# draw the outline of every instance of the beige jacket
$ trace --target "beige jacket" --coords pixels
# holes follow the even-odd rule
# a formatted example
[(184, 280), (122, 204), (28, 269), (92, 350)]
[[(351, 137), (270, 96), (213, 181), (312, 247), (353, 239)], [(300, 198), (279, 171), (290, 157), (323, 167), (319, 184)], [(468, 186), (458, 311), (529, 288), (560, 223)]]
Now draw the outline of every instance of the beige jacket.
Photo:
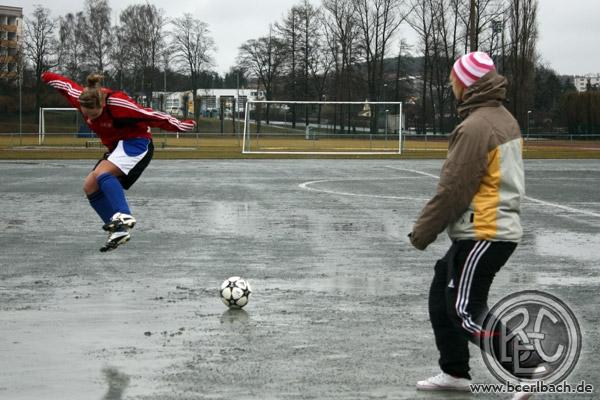
[(524, 173), (522, 157), (522, 139), (518, 123), (502, 104), (506, 94), (506, 79), (492, 70), (467, 89), (458, 110), (464, 121), (456, 127), (450, 137), (448, 155), (442, 169), (437, 192), (424, 208), (414, 226), (411, 236), (411, 242), (417, 248), (423, 250), (446, 228), (451, 239), (456, 240), (464, 239), (518, 242), (522, 236), (520, 220), (520, 204), (524, 194)]

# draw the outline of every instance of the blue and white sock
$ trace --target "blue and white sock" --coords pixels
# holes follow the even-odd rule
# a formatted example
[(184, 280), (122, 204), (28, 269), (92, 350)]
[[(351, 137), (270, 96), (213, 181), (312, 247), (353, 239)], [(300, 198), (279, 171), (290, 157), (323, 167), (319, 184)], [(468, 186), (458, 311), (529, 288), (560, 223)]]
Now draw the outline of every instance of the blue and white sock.
[(113, 175), (109, 173), (105, 173), (96, 178), (98, 185), (109, 201), (113, 209), (114, 213), (119, 212), (127, 214), (131, 214), (125, 195), (124, 190), (119, 180)]
[(97, 213), (100, 217), (104, 223), (108, 223), (115, 212), (109, 200), (105, 195), (102, 190), (99, 190), (87, 196), (89, 202), (92, 207)]

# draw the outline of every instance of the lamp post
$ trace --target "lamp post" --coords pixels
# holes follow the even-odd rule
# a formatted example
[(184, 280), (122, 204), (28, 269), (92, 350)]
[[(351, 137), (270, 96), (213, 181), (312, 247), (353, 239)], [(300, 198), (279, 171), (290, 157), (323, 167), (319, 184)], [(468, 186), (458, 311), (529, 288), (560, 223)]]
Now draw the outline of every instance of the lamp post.
[(531, 110), (527, 111), (527, 139), (529, 139), (529, 128), (530, 130), (529, 121), (529, 117), (531, 114)]
[(237, 126), (236, 131), (236, 135), (238, 139), (238, 143), (239, 141), (239, 133), (240, 128), (239, 113), (240, 102), (239, 87), (239, 70), (236, 70), (236, 98), (234, 103), (235, 105), (235, 111), (234, 111), (237, 117), (237, 121), (236, 122)]
[[(387, 114), (388, 110), (386, 109), (384, 109), (385, 115), (385, 121), (384, 136), (386, 139), (387, 141)], [(384, 83), (383, 86), (383, 92), (381, 101), (382, 101), (385, 103), (386, 95), (387, 87), (387, 83)], [(379, 129), (377, 126), (377, 131), (375, 132), (379, 133)], [(385, 104), (382, 106), (386, 107), (386, 105)]]
[(388, 117), (389, 109), (385, 109), (385, 132), (384, 130), (385, 139), (384, 139), (387, 145), (387, 139), (388, 121)]
[(23, 73), (23, 69), (21, 64), (19, 67), (18, 83), (19, 89), (19, 142), (21, 146), (22, 144), (22, 89)]
[(532, 112), (533, 111), (529, 110), (527, 112), (527, 131), (526, 140), (530, 139), (529, 138), (530, 130), (530, 115)]
[(173, 58), (173, 52), (171, 51), (165, 51), (162, 56), (163, 56), (164, 69), (163, 74), (163, 93), (164, 93), (162, 105), (162, 110), (166, 112), (167, 111), (165, 106), (167, 94), (167, 70), (170, 62)]
[[(490, 55), (493, 60), (495, 65), (498, 66), (497, 53), (497, 49), (499, 40), (498, 39), (498, 35), (503, 31), (502, 25), (502, 21), (495, 19), (491, 21), (492, 31), (491, 46), (490, 51)], [(494, 46), (494, 40), (497, 43)]]

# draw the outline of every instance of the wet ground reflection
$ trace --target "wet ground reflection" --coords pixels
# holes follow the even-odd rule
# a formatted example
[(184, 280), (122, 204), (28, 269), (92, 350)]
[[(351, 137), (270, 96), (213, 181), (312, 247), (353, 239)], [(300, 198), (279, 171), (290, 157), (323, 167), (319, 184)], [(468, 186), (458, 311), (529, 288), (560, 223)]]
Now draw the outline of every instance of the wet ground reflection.
[(108, 389), (102, 400), (121, 400), (125, 391), (129, 384), (130, 379), (128, 375), (118, 371), (118, 369), (111, 367), (105, 367), (102, 371), (104, 378), (108, 385)]

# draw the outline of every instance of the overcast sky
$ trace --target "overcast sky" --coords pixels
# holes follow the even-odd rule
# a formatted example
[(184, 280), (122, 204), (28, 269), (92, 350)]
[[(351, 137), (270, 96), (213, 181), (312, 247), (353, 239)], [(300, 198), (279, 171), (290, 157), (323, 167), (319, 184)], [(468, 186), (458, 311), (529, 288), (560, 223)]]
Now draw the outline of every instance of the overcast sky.
[[(600, 13), (600, 0), (577, 0), (573, 1), (555, 0), (539, 0), (539, 33), (538, 50), (544, 61), (561, 74), (600, 73), (600, 24), (598, 20)], [(185, 13), (189, 13), (209, 24), (210, 29), (218, 47), (215, 57), (217, 72), (224, 73), (234, 64), (239, 45), (247, 39), (259, 37), (268, 33), (270, 23), (279, 22), (288, 9), (300, 0), (149, 0), (163, 10), (168, 17), (178, 17)], [(23, 7), (25, 16), (30, 15), (35, 3), (50, 9), (55, 17), (83, 9), (83, 1), (75, 0), (0, 0), (0, 4)], [(113, 13), (113, 22), (117, 21), (120, 11), (130, 4), (143, 3), (143, 0), (109, 0)], [(415, 43), (414, 33), (406, 26), (401, 29), (400, 34), (408, 39), (409, 43)], [(314, 4), (320, 4), (320, 0), (310, 0)]]

